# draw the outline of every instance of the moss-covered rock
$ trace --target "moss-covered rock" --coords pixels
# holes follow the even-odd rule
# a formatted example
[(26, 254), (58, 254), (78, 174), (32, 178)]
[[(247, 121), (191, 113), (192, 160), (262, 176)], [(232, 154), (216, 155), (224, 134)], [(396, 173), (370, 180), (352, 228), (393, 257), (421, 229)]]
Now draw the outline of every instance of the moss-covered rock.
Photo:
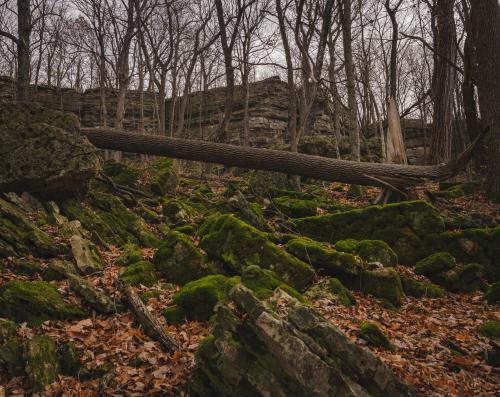
[(263, 269), (258, 266), (253, 265), (244, 269), (241, 279), (241, 282), (248, 288), (253, 291), (255, 295), (260, 299), (264, 299), (269, 298), (278, 287), (285, 291), (290, 295), (299, 300), (303, 300), (302, 296), (293, 288), (287, 285), (278, 279), (276, 275), (273, 271), (267, 269)]
[(355, 278), (360, 274), (364, 267), (361, 259), (349, 253), (339, 252), (325, 245), (308, 238), (294, 238), (285, 245), (285, 249), (290, 253), (296, 256), (305, 262), (310, 263), (316, 270), (320, 270), (328, 275), (336, 277), (344, 281), (350, 281)]
[(403, 290), (406, 295), (416, 297), (441, 298), (445, 296), (446, 292), (442, 288), (435, 284), (431, 283), (427, 281), (423, 281), (417, 280), (404, 274), (400, 274), (400, 278), (402, 283)]
[(141, 284), (146, 286), (150, 286), (157, 282), (157, 277), (154, 266), (151, 262), (145, 261), (140, 261), (128, 266), (120, 275), (120, 279), (126, 283), (132, 285), (137, 285)]
[(114, 182), (120, 185), (136, 188), (138, 184), (138, 180), (140, 176), (140, 170), (133, 166), (134, 165), (123, 163), (125, 162), (106, 161), (103, 166), (103, 172), (106, 176), (111, 177)]
[(151, 168), (152, 170), (152, 177), (150, 185), (150, 190), (154, 193), (158, 195), (163, 196), (170, 193), (171, 194), (175, 193), (175, 190), (179, 182), (179, 178), (175, 167), (174, 160), (169, 158), (161, 158), (156, 161)]
[(37, 256), (48, 257), (56, 256), (64, 252), (64, 247), (59, 244), (47, 234), (34, 225), (19, 208), (8, 202), (0, 198), (0, 257), (33, 255)]
[(0, 366), (3, 366), (9, 375), (13, 377), (19, 376), (24, 374), (24, 347), (20, 339), (15, 336), (11, 336), (11, 337), (7, 339), (0, 343)]
[(171, 282), (182, 285), (186, 284), (187, 282), (201, 278), (210, 274), (221, 273), (222, 271), (213, 264), (207, 261), (186, 234), (175, 231), (171, 231), (166, 236), (158, 251), (154, 254), (153, 262), (157, 271), (165, 278)]
[(292, 186), (285, 174), (276, 172), (260, 171), (252, 171), (249, 181), (249, 191), (253, 194), (260, 195), (258, 196), (266, 197), (270, 195), (272, 191), (278, 189), (287, 191), (288, 190), (292, 190), (291, 188)]
[(394, 269), (388, 268), (380, 268), (373, 270), (366, 270), (362, 272), (359, 282), (359, 289), (364, 292), (372, 295), (397, 307), (401, 304), (401, 299), (404, 294), (403, 289), (399, 275)]
[(0, 318), (0, 344), (1, 344), (12, 337), (16, 335), (18, 327), (18, 325), (14, 322), (10, 320), (2, 318)]
[(480, 291), (485, 289), (486, 285), (484, 281), (486, 275), (486, 271), (484, 266), (480, 264), (476, 263), (470, 263), (470, 264), (459, 266), (456, 270), (456, 282), (452, 286), (452, 290), (467, 292)]
[(500, 302), (500, 281), (491, 285), (487, 290), (484, 295), (485, 298), (489, 304), (495, 304), (499, 302)]
[(81, 236), (76, 235), (72, 236), (70, 240), (71, 248), (78, 270), (83, 274), (90, 274), (95, 273), (102, 270), (104, 262), (96, 246), (91, 242), (81, 237)]
[(38, 336), (35, 336), (27, 343), (25, 355), (26, 359), (26, 371), (34, 392), (42, 392), (46, 386), (54, 382), (60, 370), (57, 354), (57, 347), (55, 342), (47, 335), (42, 335)]
[(345, 240), (340, 240), (335, 243), (335, 249), (340, 252), (353, 253), (355, 252), (357, 244), (358, 244), (358, 240), (352, 239), (343, 239)]
[(485, 321), (479, 328), (479, 333), (484, 336), (496, 339), (500, 339), (500, 321)]
[(319, 283), (308, 289), (305, 294), (308, 297), (312, 299), (327, 299), (331, 301), (338, 302), (344, 305), (348, 306), (355, 305), (356, 301), (354, 295), (336, 278), (330, 278), (330, 277), (323, 280)]
[(130, 243), (123, 246), (121, 255), (116, 259), (115, 263), (123, 266), (127, 266), (143, 260), (143, 256), (141, 248), (134, 244)]
[(75, 342), (68, 342), (62, 346), (59, 352), (60, 360), (59, 359), (61, 373), (65, 375), (76, 377), (79, 373), (83, 367), (81, 362), (80, 355), (76, 348)]
[(273, 270), (283, 282), (299, 290), (308, 285), (314, 276), (314, 271), (312, 267), (281, 249), (268, 239), (266, 233), (262, 232), (232, 215), (222, 215), (207, 220), (200, 230), (201, 237), (200, 247), (204, 249), (208, 255), (222, 261), (233, 271), (238, 274), (242, 274), (243, 270), (250, 265), (254, 265)]
[[(27, 105), (23, 103), (1, 103), (2, 113), (0, 117), (0, 145), (2, 152), (0, 159), (0, 190), (5, 191), (20, 192), (27, 191), (47, 197), (59, 197), (63, 195), (73, 194), (85, 187), (90, 178), (96, 175), (101, 166), (101, 161), (97, 154), (97, 149), (82, 135), (65, 130), (64, 128), (78, 129), (76, 120), (76, 127), (70, 122), (71, 116), (57, 115), (55, 111), (42, 111), (38, 105)], [(12, 112), (10, 117), (5, 112), (4, 108), (9, 108)], [(34, 107), (33, 112), (26, 107)]]
[(439, 252), (431, 255), (423, 259), (416, 263), (415, 267), (415, 271), (417, 274), (425, 276), (431, 280), (437, 282), (442, 281), (442, 274), (452, 269), (456, 266), (456, 261), (454, 257), (447, 252)]
[(191, 206), (185, 202), (175, 199), (165, 199), (162, 203), (162, 208), (163, 214), (165, 218), (166, 223), (170, 226), (175, 226), (184, 224), (188, 222), (193, 219), (196, 214), (196, 210)]
[(319, 206), (317, 201), (311, 200), (297, 199), (292, 197), (286, 196), (281, 196), (273, 199), (272, 201), (277, 210), (287, 216), (293, 218), (299, 218), (318, 215), (317, 214)]
[(41, 271), (41, 264), (37, 261), (33, 259), (26, 258), (24, 259), (19, 259), (14, 262), (11, 267), (14, 273), (29, 276), (33, 276)]
[(211, 275), (188, 283), (177, 293), (173, 296), (173, 302), (176, 306), (166, 309), (164, 313), (167, 320), (171, 322), (177, 322), (185, 318), (202, 321), (208, 320), (213, 313), (214, 306), (220, 301), (225, 301), (228, 299), (227, 294), (232, 287), (240, 282), (240, 277), (233, 277), (229, 278), (222, 275)]
[(267, 224), (260, 206), (256, 203), (250, 203), (241, 191), (237, 190), (229, 199), (223, 201), (222, 205), (218, 206), (221, 212), (229, 212), (224, 210), (226, 209), (235, 214), (241, 219), (259, 229), (263, 230), (267, 229)]
[(438, 211), (428, 203), (421, 201), (409, 201), (381, 206), (372, 206), (334, 214), (312, 217), (293, 219), (292, 224), (300, 233), (319, 241), (334, 242), (349, 238), (360, 240), (367, 239), (382, 240), (389, 244), (396, 253), (402, 264), (413, 264), (427, 253), (428, 244), (436, 234), (444, 231), (444, 223)]
[(67, 303), (62, 297), (55, 286), (49, 283), (41, 281), (19, 281), (15, 280), (5, 283), (0, 286), (0, 315), (18, 322), (27, 322), (31, 325), (38, 325), (42, 322), (47, 320), (68, 319), (82, 319), (86, 314), (77, 306)]
[(155, 211), (151, 209), (144, 205), (141, 205), (136, 208), (135, 207), (135, 211), (146, 223), (151, 224), (157, 224), (161, 223), (162, 219), (160, 215)]
[(174, 230), (178, 232), (182, 233), (189, 236), (193, 236), (196, 234), (197, 230), (197, 226), (192, 224), (186, 224), (188, 225), (183, 225), (175, 228)]
[(89, 281), (75, 274), (69, 273), (68, 272), (67, 277), (69, 281), (70, 288), (76, 295), (81, 297), (84, 301), (87, 304), (98, 313), (105, 314), (109, 314), (114, 312), (121, 306), (119, 303), (115, 303), (107, 293), (101, 290), (96, 289)]
[(372, 322), (362, 322), (360, 325), (360, 330), (358, 336), (367, 341), (371, 345), (375, 347), (381, 347), (388, 350), (393, 350), (393, 347), (388, 339), (383, 332), (382, 332), (377, 324)]
[(357, 244), (355, 250), (357, 254), (365, 261), (369, 263), (376, 262), (380, 263), (384, 266), (388, 267), (392, 267), (397, 265), (398, 259), (397, 255), (390, 247), (387, 243), (381, 240), (363, 240)]
[(448, 199), (456, 198), (473, 194), (479, 187), (477, 183), (473, 182), (464, 182), (460, 183), (454, 183), (450, 185), (452, 186), (441, 185), (440, 188), (443, 189), (438, 192), (433, 193), (435, 197), (438, 197)]

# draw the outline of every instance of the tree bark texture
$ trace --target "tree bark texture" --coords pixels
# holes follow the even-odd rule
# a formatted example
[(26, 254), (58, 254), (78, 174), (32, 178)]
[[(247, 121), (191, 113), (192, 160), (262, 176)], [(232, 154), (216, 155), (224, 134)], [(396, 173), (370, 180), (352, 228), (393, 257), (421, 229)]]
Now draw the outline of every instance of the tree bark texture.
[(18, 0), (18, 31), (17, 50), (18, 54), (17, 75), (17, 100), (22, 101), (29, 100), (29, 94), (30, 72), (31, 67), (30, 60), (30, 39), (32, 27), (30, 0)]
[(389, 187), (400, 189), (420, 184), (430, 180), (442, 180), (453, 176), (462, 169), (470, 157), (473, 149), (483, 134), (467, 149), (457, 161), (437, 166), (412, 166), (395, 164), (367, 163), (341, 160), (292, 152), (239, 146), (196, 140), (173, 138), (162, 136), (142, 135), (135, 133), (103, 129), (82, 129), (83, 134), (96, 146), (100, 148), (192, 160), (260, 170), (273, 171), (331, 181), (362, 185)]

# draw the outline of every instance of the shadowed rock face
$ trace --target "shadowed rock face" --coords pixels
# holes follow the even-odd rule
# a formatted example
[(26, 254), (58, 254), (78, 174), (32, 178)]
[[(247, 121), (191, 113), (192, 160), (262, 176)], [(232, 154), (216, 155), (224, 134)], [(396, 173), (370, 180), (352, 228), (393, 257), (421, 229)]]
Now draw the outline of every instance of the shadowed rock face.
[(268, 302), (260, 302), (252, 292), (240, 284), (231, 289), (230, 297), (237, 307), (220, 306), (217, 312), (214, 336), (207, 339), (197, 351), (197, 368), (190, 384), (190, 396), (319, 396), (418, 396), (417, 392), (397, 379), (386, 365), (366, 350), (352, 343), (341, 333), (312, 309), (278, 289)]
[(100, 160), (96, 149), (90, 144), (86, 138), (76, 133), (79, 127), (78, 121), (74, 115), (59, 112), (46, 109), (34, 104), (0, 102), (0, 191), (9, 192), (20, 192), (27, 191), (46, 198), (58, 198), (72, 194), (76, 191), (82, 189), (90, 178), (96, 175), (100, 168)]

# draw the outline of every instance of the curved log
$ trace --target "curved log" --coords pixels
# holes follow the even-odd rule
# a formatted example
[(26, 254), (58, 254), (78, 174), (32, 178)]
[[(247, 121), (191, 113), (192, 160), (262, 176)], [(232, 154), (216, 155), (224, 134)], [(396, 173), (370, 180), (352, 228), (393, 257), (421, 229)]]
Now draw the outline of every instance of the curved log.
[(475, 147), (486, 131), (481, 132), (471, 146), (456, 160), (445, 164), (433, 166), (415, 166), (379, 163), (366, 163), (342, 160), (285, 151), (231, 145), (198, 140), (184, 139), (153, 135), (146, 135), (110, 129), (82, 129), (82, 133), (96, 146), (102, 149), (106, 149), (168, 157), (213, 163), (244, 168), (279, 172), (324, 180), (353, 184), (384, 187), (392, 187), (397, 190), (431, 181), (448, 179), (460, 172), (467, 163)]

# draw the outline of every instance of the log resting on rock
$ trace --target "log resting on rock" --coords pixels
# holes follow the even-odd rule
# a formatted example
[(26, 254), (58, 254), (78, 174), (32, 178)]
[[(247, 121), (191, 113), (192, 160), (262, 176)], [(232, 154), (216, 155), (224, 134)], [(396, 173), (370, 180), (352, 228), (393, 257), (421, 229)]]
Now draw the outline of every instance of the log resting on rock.
[(279, 172), (324, 180), (361, 185), (378, 186), (397, 190), (431, 181), (448, 179), (460, 172), (469, 160), (476, 145), (485, 132), (483, 132), (459, 158), (448, 163), (434, 166), (412, 166), (395, 164), (367, 163), (342, 160), (285, 151), (230, 145), (198, 140), (184, 139), (134, 133), (110, 129), (82, 129), (82, 132), (97, 148), (185, 159), (245, 168)]

